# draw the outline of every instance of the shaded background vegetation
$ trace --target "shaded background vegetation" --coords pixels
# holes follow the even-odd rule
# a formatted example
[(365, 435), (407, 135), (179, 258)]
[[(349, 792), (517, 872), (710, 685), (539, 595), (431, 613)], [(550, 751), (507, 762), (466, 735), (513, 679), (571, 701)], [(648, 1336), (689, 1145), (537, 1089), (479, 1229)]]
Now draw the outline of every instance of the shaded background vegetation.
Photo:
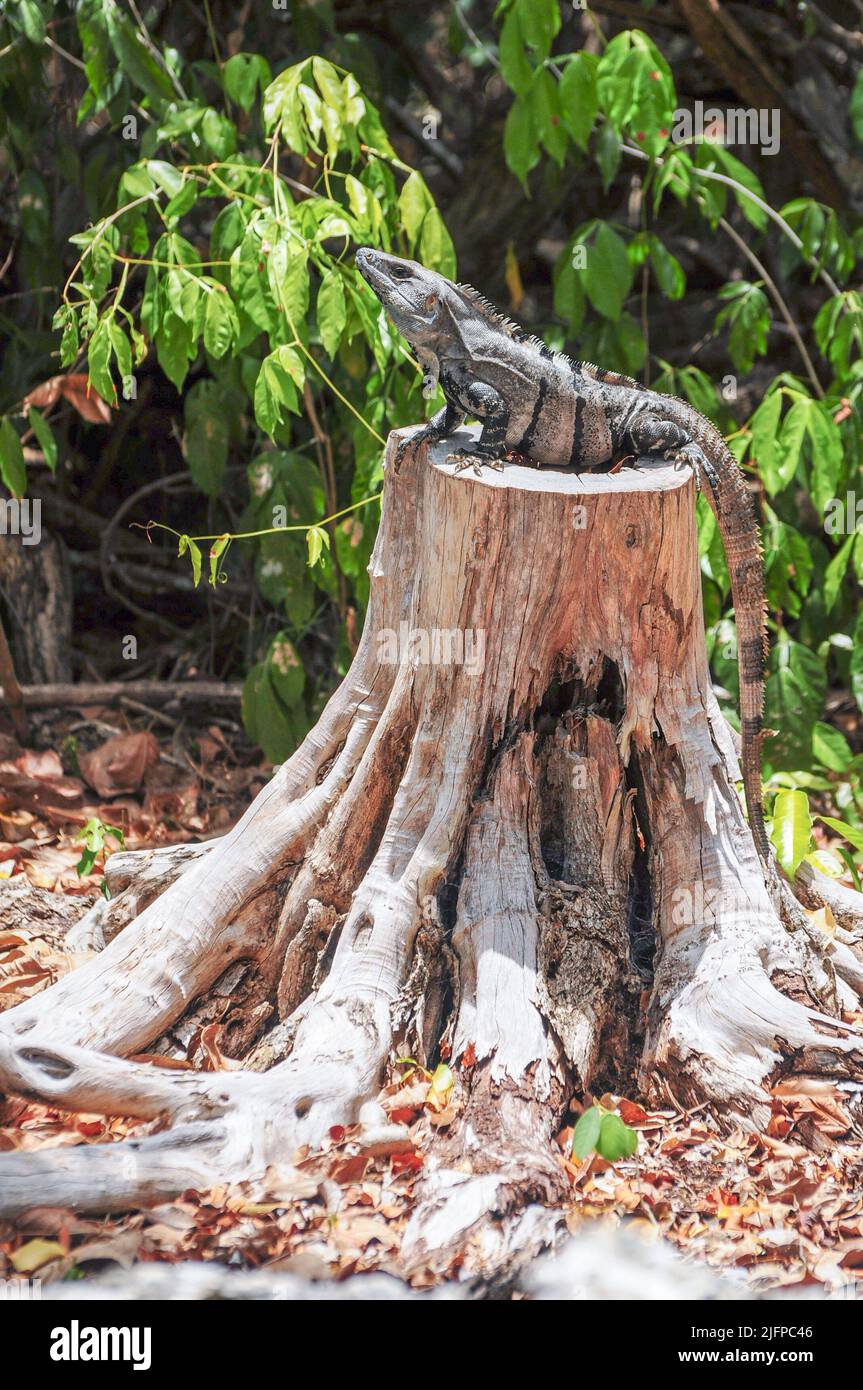
[[(0, 331), (3, 343), (0, 456), (7, 491), (43, 498), (44, 519), (68, 562), (75, 608), (67, 650), (75, 678), (207, 675), (246, 680), (246, 727), (274, 760), (290, 752), (345, 668), (361, 625), (386, 430), (426, 414), (417, 370), (353, 272), (352, 250), (364, 241), (388, 246), (471, 282), (552, 343), (685, 396), (719, 423), (752, 481), (764, 527), (772, 643), (764, 769), (780, 799), (783, 855), (789, 866), (813, 851), (824, 867), (855, 874), (863, 840), (859, 713), (863, 698), (863, 628), (858, 619), (863, 543), (835, 501), (859, 488), (863, 149), (863, 6), (856, 0), (815, 4), (599, 3), (589, 9), (545, 0), (444, 3), (129, 3), (125, 0), (20, 0), (0, 6)], [(708, 632), (717, 686), (733, 719), (738, 677), (727, 572), (712, 517), (699, 503)], [(676, 110), (695, 104), (780, 112), (781, 148), (669, 143)], [(40, 679), (24, 647), (28, 615), (6, 586), (4, 611), (23, 678)], [(234, 542), (229, 538), (278, 524), (298, 530)], [(137, 661), (123, 661), (123, 636), (137, 636)], [(129, 529), (156, 520), (176, 534)], [(840, 836), (825, 856), (824, 826)], [(83, 389), (84, 372), (108, 408)]]

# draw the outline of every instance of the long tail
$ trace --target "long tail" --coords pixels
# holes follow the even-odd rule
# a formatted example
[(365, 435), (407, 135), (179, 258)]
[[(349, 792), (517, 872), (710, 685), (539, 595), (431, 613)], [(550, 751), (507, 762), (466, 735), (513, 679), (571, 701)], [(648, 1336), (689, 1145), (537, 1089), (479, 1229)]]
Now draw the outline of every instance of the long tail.
[(770, 856), (762, 803), (760, 746), (763, 732), (764, 666), (767, 649), (763, 560), (759, 528), (755, 508), (743, 474), (718, 430), (687, 403), (669, 397), (675, 420), (688, 430), (712, 462), (719, 481), (715, 497), (708, 486), (704, 491), (716, 515), (728, 562), (737, 629), (742, 745), (742, 774), (750, 827), (761, 859), (766, 863)]

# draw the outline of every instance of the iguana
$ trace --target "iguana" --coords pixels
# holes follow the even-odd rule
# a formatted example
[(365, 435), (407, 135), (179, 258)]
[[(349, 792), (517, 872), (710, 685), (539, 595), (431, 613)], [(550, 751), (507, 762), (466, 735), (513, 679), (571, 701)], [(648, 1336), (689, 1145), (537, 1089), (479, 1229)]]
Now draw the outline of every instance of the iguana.
[(755, 510), (742, 473), (718, 430), (686, 401), (645, 388), (630, 377), (567, 357), (518, 327), (472, 287), (455, 283), (415, 262), (363, 246), (356, 253), (357, 267), (417, 356), (422, 369), (424, 395), (430, 395), (439, 383), (447, 404), (418, 432), (399, 445), (394, 465), (398, 469), (406, 448), (446, 438), (468, 415), (481, 421), (480, 437), (473, 450), (457, 449), (447, 457), (463, 468), (485, 464), (499, 469), (508, 453), (527, 457), (541, 465), (590, 469), (630, 456), (653, 455), (692, 467), (698, 488), (704, 475), (727, 555), (737, 625), (742, 738), (742, 773), (750, 825), (759, 854), (766, 863), (769, 855), (761, 795), (760, 757), (766, 640), (762, 552)]

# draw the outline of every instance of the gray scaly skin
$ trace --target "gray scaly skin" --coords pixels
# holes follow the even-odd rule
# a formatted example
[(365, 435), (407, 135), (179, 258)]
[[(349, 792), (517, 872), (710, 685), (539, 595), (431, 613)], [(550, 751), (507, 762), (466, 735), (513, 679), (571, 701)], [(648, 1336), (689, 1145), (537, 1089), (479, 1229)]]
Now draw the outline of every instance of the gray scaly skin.
[(395, 463), (397, 469), (407, 447), (444, 439), (470, 415), (481, 420), (481, 434), (474, 451), (459, 449), (448, 456), (463, 468), (485, 464), (498, 469), (509, 452), (551, 467), (596, 468), (626, 456), (650, 455), (692, 466), (698, 487), (704, 474), (727, 554), (738, 633), (743, 782), (750, 824), (761, 859), (770, 859), (761, 798), (760, 754), (766, 641), (762, 552), (755, 510), (741, 471), (718, 430), (687, 402), (645, 388), (629, 377), (570, 359), (519, 329), (469, 286), (457, 285), (417, 263), (363, 247), (355, 254), (358, 268), (416, 354), (424, 373), (424, 395), (440, 385), (447, 403), (420, 432), (400, 444)]

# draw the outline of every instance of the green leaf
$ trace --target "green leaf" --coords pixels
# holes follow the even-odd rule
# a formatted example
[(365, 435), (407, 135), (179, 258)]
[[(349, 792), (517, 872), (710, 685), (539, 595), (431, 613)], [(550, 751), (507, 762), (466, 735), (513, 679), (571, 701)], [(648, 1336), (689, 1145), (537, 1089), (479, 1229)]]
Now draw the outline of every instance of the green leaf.
[(36, 0), (17, 0), (17, 4), (12, 8), (17, 25), (32, 44), (40, 45), (44, 43), (46, 35), (46, 19), (41, 6)]
[(793, 479), (799, 465), (801, 451), (806, 432), (809, 415), (813, 402), (802, 398), (795, 401), (783, 420), (780, 438), (781, 451), (777, 467), (777, 473), (784, 487)]
[(261, 364), (254, 391), (254, 406), (256, 421), (271, 438), (284, 417), (284, 410), (298, 412), (299, 407), (295, 377), (296, 372), (302, 373), (302, 364), (296, 353), (289, 347), (281, 346), (268, 355)]
[(550, 55), (552, 43), (561, 26), (561, 16), (558, 0), (516, 0), (514, 8), (518, 12), (522, 40), (532, 49), (537, 63), (544, 63)]
[(202, 554), (200, 548), (189, 536), (184, 534), (179, 537), (178, 548), (178, 558), (189, 552), (192, 568), (193, 580), (195, 587), (199, 584), (202, 570)]
[(596, 1152), (610, 1163), (618, 1162), (621, 1158), (633, 1156), (637, 1148), (637, 1135), (617, 1114), (605, 1114), (602, 1118), (599, 1135), (596, 1145)]
[(77, 317), (74, 307), (64, 305), (58, 311), (53, 326), (62, 329), (60, 352), (60, 364), (64, 367), (69, 366), (77, 357), (79, 346), (79, 335)]
[(0, 478), (9, 491), (17, 498), (22, 497), (26, 488), (26, 469), (22, 446), (17, 432), (8, 417), (4, 417), (0, 423)]
[(177, 224), (196, 203), (198, 196), (198, 185), (194, 179), (188, 178), (176, 195), (171, 198), (163, 210), (163, 215), (167, 224), (172, 227)]
[(188, 369), (190, 359), (194, 354), (193, 336), (191, 327), (175, 313), (170, 310), (164, 314), (155, 340), (158, 360), (161, 367), (178, 391), (182, 389)]
[(118, 827), (105, 823), (98, 817), (92, 817), (84, 825), (75, 840), (84, 845), (82, 856), (76, 866), (76, 870), (80, 876), (89, 874), (98, 856), (104, 849), (106, 837), (110, 836), (118, 841), (121, 847), (125, 847), (124, 833)]
[(88, 346), (88, 369), (89, 383), (107, 403), (112, 404), (116, 401), (116, 392), (110, 370), (112, 350), (110, 319), (102, 319), (98, 324)]
[[(727, 147), (721, 144), (702, 146), (702, 149), (709, 149), (721, 171), (752, 192), (764, 203), (765, 193), (760, 181), (750, 169), (732, 154)], [(764, 230), (768, 224), (768, 214), (747, 194), (735, 189), (734, 195), (743, 215), (750, 224), (758, 230)]]
[(597, 76), (600, 106), (617, 132), (628, 131), (636, 143), (649, 155), (658, 155), (667, 143), (677, 102), (673, 78), (668, 64), (651, 40), (639, 30), (627, 30), (615, 36), (608, 44), (599, 61)]
[(853, 532), (844, 541), (838, 552), (831, 558), (825, 570), (823, 590), (823, 597), (825, 612), (829, 613), (834, 606), (839, 593), (858, 537), (857, 533)]
[(441, 214), (436, 207), (431, 207), (424, 220), (420, 238), (419, 257), (424, 264), (450, 279), (454, 279), (456, 272), (456, 260), (453, 244)]
[(182, 171), (166, 161), (149, 158), (146, 162), (146, 169), (152, 179), (172, 199), (182, 190), (185, 181), (185, 177)]
[(600, 1135), (603, 1113), (598, 1107), (594, 1106), (583, 1112), (574, 1129), (572, 1143), (572, 1152), (577, 1159), (583, 1160), (595, 1149)]
[(330, 549), (330, 537), (328, 532), (319, 526), (313, 526), (307, 531), (306, 536), (308, 555), (308, 564), (310, 568), (314, 566), (322, 556), (324, 549)]
[(525, 98), (530, 108), (535, 130), (542, 145), (550, 156), (562, 167), (568, 145), (568, 139), (561, 118), (557, 86), (547, 70), (541, 69), (537, 74)]
[(840, 854), (830, 850), (817, 850), (807, 854), (804, 862), (811, 864), (815, 869), (831, 878), (841, 878), (845, 872), (845, 864)]
[(292, 240), (281, 240), (274, 247), (267, 261), (267, 277), (275, 300), (282, 308), (292, 330), (296, 328), (304, 321), (308, 306), (310, 287), (308, 268), (308, 250)]
[(770, 326), (770, 309), (765, 294), (759, 286), (742, 281), (736, 281), (723, 286), (719, 296), (726, 304), (718, 313), (715, 321), (717, 329), (727, 324), (729, 328), (729, 350), (735, 367), (742, 372), (751, 371), (756, 355), (765, 355), (767, 344), (767, 336)]
[(184, 415), (183, 453), (196, 484), (209, 496), (217, 495), (221, 487), (227, 462), (229, 442), (229, 428), (223, 406), (223, 393), (217, 382), (204, 378), (194, 384), (185, 396)]
[(821, 717), (826, 693), (826, 671), (821, 658), (802, 644), (785, 639), (775, 643), (770, 654), (771, 672), (765, 686), (765, 725), (779, 730), (778, 736), (769, 743), (769, 759), (775, 768), (796, 769), (808, 766), (811, 759), (812, 733), (815, 722)]
[(682, 299), (686, 286), (686, 276), (679, 262), (656, 235), (651, 235), (649, 245), (650, 263), (663, 294), (672, 301)]
[(625, 242), (607, 223), (601, 222), (598, 227), (593, 245), (588, 248), (585, 281), (587, 294), (594, 308), (605, 317), (612, 320), (618, 319), (632, 285), (633, 269), (628, 256)]
[(320, 338), (329, 357), (334, 358), (347, 320), (346, 301), (341, 276), (333, 269), (325, 271), (317, 298), (317, 322)]
[(819, 721), (814, 724), (813, 735), (813, 753), (818, 762), (833, 771), (841, 773), (846, 771), (853, 755), (851, 748), (843, 734), (831, 725)]
[(829, 412), (820, 401), (814, 401), (807, 417), (806, 426), (811, 448), (812, 466), (810, 485), (811, 496), (819, 512), (823, 514), (828, 501), (835, 495), (843, 460), (843, 449), (841, 435)]
[(175, 96), (174, 89), (168, 74), (145, 45), (140, 35), (117, 5), (105, 6), (103, 10), (108, 34), (117, 59), (121, 68), (135, 86), (139, 88), (161, 109), (162, 104)]
[(414, 171), (409, 176), (402, 187), (398, 200), (398, 208), (401, 222), (412, 246), (414, 245), (419, 235), (425, 215), (433, 205), (433, 200), (424, 179), (420, 173)]
[(310, 60), (306, 59), (280, 73), (267, 87), (263, 96), (263, 113), (265, 129), (269, 135), (280, 122), (285, 139), (291, 148), (299, 154), (306, 154), (308, 147), (306, 128), (303, 118), (298, 88), (310, 65)]
[(257, 54), (237, 53), (227, 60), (222, 69), (222, 79), (227, 95), (240, 106), (244, 112), (248, 112), (254, 103), (258, 86), (263, 90), (270, 82), (270, 66), (265, 58)]
[(583, 51), (573, 55), (564, 67), (559, 85), (560, 114), (564, 126), (576, 145), (583, 150), (587, 148), (588, 140), (595, 121), (598, 109), (597, 73), (597, 58)]
[(600, 127), (595, 143), (595, 155), (602, 179), (603, 191), (607, 193), (614, 179), (621, 161), (622, 151), (622, 141), (610, 121), (605, 123)]
[(522, 95), (528, 91), (534, 76), (534, 69), (526, 54), (522, 28), (521, 9), (515, 4), (506, 15), (500, 34), (498, 54), (503, 79), (516, 94)]
[(108, 320), (108, 330), (111, 347), (116, 360), (122, 384), (132, 376), (132, 356), (130, 342), (120, 324), (114, 316)]
[(340, 79), (336, 70), (329, 61), (316, 55), (312, 60), (312, 69), (315, 81), (326, 105), (341, 117), (344, 112), (344, 95)]
[(584, 316), (585, 298), (583, 284), (583, 272), (574, 266), (572, 257), (573, 243), (569, 242), (555, 264), (553, 280), (554, 286), (554, 308), (556, 313), (566, 321), (568, 332), (573, 335), (580, 327)]
[(229, 534), (224, 534), (216, 539), (212, 544), (209, 551), (209, 582), (215, 588), (219, 579), (220, 567), (219, 562), (221, 557), (226, 551), (231, 542), (232, 538)]
[(220, 286), (214, 285), (207, 297), (203, 335), (205, 348), (216, 359), (223, 357), (239, 334), (239, 322), (236, 309), (229, 293)]
[(812, 824), (808, 798), (805, 792), (794, 789), (783, 789), (777, 793), (774, 804), (770, 839), (776, 850), (781, 866), (789, 878), (793, 878), (799, 865), (811, 848)]
[(774, 391), (765, 397), (753, 415), (751, 423), (752, 435), (750, 449), (750, 457), (757, 467), (762, 481), (769, 495), (773, 496), (785, 486), (789, 479), (778, 465), (779, 455), (779, 422), (782, 405), (782, 397), (780, 391)]
[(237, 132), (234, 123), (220, 112), (212, 108), (207, 108), (204, 112), (199, 129), (205, 144), (216, 159), (225, 161), (237, 150)]
[(863, 852), (863, 832), (860, 828), (851, 826), (842, 820), (818, 814), (818, 819), (828, 826), (844, 839), (854, 846), (858, 851)]
[(243, 688), (243, 719), (250, 737), (261, 746), (267, 758), (274, 762), (280, 762), (292, 753), (306, 732), (307, 723), (304, 713), (295, 704), (292, 708), (279, 695), (273, 679), (275, 668), (270, 659), (259, 663), (250, 671)]
[(39, 443), (46, 463), (52, 473), (56, 472), (58, 452), (57, 442), (50, 425), (44, 418), (39, 411), (31, 406), (28, 411), (28, 422)]
[(506, 163), (522, 184), (527, 194), (527, 174), (539, 162), (540, 154), (537, 134), (529, 105), (522, 98), (517, 97), (508, 113), (504, 127), (503, 146)]
[(305, 671), (296, 649), (285, 633), (280, 633), (271, 644), (267, 658), (271, 682), (278, 697), (289, 709), (300, 703), (305, 685)]

